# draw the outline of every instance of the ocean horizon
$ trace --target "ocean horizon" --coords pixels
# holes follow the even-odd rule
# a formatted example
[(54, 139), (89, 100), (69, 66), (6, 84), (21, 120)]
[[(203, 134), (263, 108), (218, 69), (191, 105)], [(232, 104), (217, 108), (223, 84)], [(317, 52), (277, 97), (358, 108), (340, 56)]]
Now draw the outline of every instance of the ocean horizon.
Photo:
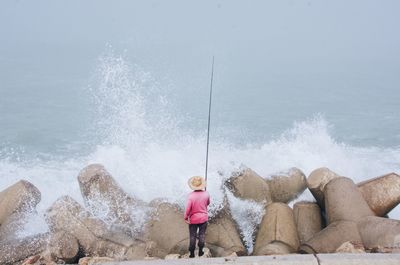
[[(191, 7), (187, 13), (177, 13), (181, 4), (176, 1), (169, 5), (160, 3), (131, 5), (133, 14), (124, 9), (124, 1), (118, 2), (108, 11), (105, 3), (85, 3), (76, 15), (76, 20), (70, 21), (69, 16), (75, 12), (77, 1), (65, 8), (54, 2), (49, 12), (40, 11), (46, 1), (36, 4), (10, 1), (1, 12), (0, 83), (0, 191), (21, 179), (28, 180), (40, 189), (42, 197), (36, 214), (21, 232), (21, 236), (48, 230), (42, 214), (59, 197), (67, 194), (82, 203), (77, 177), (81, 169), (91, 163), (102, 163), (127, 192), (145, 201), (161, 197), (182, 205), (189, 190), (185, 182), (192, 175), (204, 175), (211, 62), (213, 55), (215, 60), (210, 136), (209, 191), (213, 200), (212, 209), (217, 209), (222, 202), (221, 183), (239, 168), (249, 167), (265, 178), (296, 166), (307, 175), (316, 168), (326, 167), (357, 182), (392, 172), (400, 173), (400, 57), (397, 27), (399, 19), (389, 5), (399, 7), (396, 2), (381, 3), (357, 1), (349, 5), (344, 1), (324, 5), (313, 1), (306, 1), (264, 4), (260, 1), (244, 7), (237, 2), (230, 4), (224, 1)], [(261, 207), (229, 196), (235, 217), (246, 231), (245, 210), (261, 216)], [(398, 206), (388, 215), (399, 220), (400, 210)], [(184, 18), (170, 18), (164, 10), (181, 14)], [(296, 200), (314, 200), (309, 191)], [(98, 8), (92, 21), (88, 21), (87, 14)], [(342, 10), (342, 20), (338, 21), (334, 10)], [(210, 20), (206, 21), (200, 12), (209, 12)], [(240, 17), (241, 12), (252, 12), (253, 16)], [(251, 224), (245, 234), (251, 237)], [(281, 11), (282, 16), (276, 15), (273, 10)], [(352, 12), (359, 9), (363, 11), (356, 15)], [(150, 17), (140, 14), (147, 10)], [(109, 25), (103, 21), (109, 17)]]

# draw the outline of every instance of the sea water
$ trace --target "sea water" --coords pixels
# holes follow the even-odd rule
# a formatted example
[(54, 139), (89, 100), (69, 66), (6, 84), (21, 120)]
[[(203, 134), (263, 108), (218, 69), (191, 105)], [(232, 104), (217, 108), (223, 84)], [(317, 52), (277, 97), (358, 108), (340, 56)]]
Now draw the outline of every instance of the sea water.
[[(0, 191), (21, 179), (31, 181), (42, 193), (37, 215), (33, 215), (24, 230), (19, 232), (21, 236), (48, 231), (42, 214), (59, 196), (68, 195), (83, 204), (77, 179), (80, 170), (91, 163), (101, 163), (127, 192), (145, 201), (162, 197), (184, 206), (188, 191), (187, 180), (192, 175), (204, 175), (208, 110), (209, 68), (201, 70), (201, 78), (183, 82), (178, 77), (161, 75), (155, 66), (146, 69), (123, 52), (116, 52), (109, 46), (92, 61), (86, 61), (88, 68), (71, 69), (62, 79), (58, 73), (67, 71), (52, 68), (45, 60), (41, 64), (47, 76), (40, 76), (40, 70), (30, 69), (29, 74), (18, 76), (20, 65), (8, 66), (0, 90)], [(220, 207), (223, 199), (221, 184), (235, 171), (243, 167), (249, 167), (265, 178), (273, 174), (286, 171), (291, 167), (298, 167), (307, 175), (316, 168), (326, 167), (357, 182), (392, 172), (400, 173), (400, 132), (399, 105), (400, 93), (394, 88), (396, 84), (379, 84), (376, 79), (360, 80), (358, 75), (341, 75), (341, 80), (330, 83), (336, 77), (323, 74), (312, 76), (314, 82), (308, 82), (305, 77), (288, 74), (282, 78), (273, 74), (262, 82), (251, 80), (245, 70), (239, 75), (230, 75), (231, 80), (223, 80), (227, 71), (237, 71), (216, 62), (212, 113), (211, 120), (208, 189), (211, 195), (211, 213)], [(228, 193), (234, 217), (239, 224), (248, 247), (252, 248), (252, 234), (263, 214), (263, 205), (238, 199)], [(305, 192), (299, 199), (314, 200), (309, 192)], [(400, 218), (400, 209), (395, 209), (389, 217)], [(24, 58), (26, 67), (38, 58)]]

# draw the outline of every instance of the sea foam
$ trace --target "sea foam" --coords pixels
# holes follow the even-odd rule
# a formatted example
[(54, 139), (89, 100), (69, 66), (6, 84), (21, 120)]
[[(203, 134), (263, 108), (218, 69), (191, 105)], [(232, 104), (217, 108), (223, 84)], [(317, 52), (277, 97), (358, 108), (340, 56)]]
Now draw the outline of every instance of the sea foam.
[[(38, 207), (38, 214), (31, 217), (21, 236), (48, 230), (42, 214), (59, 196), (68, 195), (83, 203), (77, 179), (77, 175), (82, 168), (91, 163), (101, 163), (127, 192), (145, 201), (161, 197), (184, 206), (185, 200), (188, 193), (187, 179), (192, 175), (204, 175), (206, 143), (206, 131), (196, 132), (182, 128), (180, 124), (184, 118), (177, 113), (168, 101), (168, 95), (149, 74), (130, 64), (123, 57), (108, 53), (100, 57), (97, 69), (87, 90), (92, 99), (94, 118), (90, 133), (94, 143), (87, 155), (72, 155), (65, 157), (35, 158), (12, 159), (6, 155), (10, 147), (3, 147), (0, 163), (0, 191), (21, 179), (28, 180), (38, 187), (42, 194), (42, 199)], [(317, 114), (307, 120), (296, 122), (279, 136), (263, 143), (249, 143), (245, 146), (238, 146), (227, 139), (212, 134), (209, 162), (208, 189), (211, 195), (211, 215), (220, 208), (223, 200), (222, 184), (233, 172), (244, 166), (250, 167), (260, 175), (266, 178), (273, 174), (285, 171), (292, 167), (298, 167), (307, 175), (313, 170), (320, 167), (327, 167), (341, 175), (349, 177), (357, 182), (391, 172), (400, 172), (400, 150), (370, 146), (360, 147), (337, 141), (331, 133), (332, 125), (321, 115)], [(232, 206), (233, 215), (240, 227), (247, 246), (251, 250), (254, 230), (261, 220), (263, 212), (262, 207), (255, 203), (242, 201), (229, 194), (228, 198)], [(389, 216), (399, 219), (400, 209), (396, 208)], [(305, 192), (299, 199), (313, 199), (309, 192)]]

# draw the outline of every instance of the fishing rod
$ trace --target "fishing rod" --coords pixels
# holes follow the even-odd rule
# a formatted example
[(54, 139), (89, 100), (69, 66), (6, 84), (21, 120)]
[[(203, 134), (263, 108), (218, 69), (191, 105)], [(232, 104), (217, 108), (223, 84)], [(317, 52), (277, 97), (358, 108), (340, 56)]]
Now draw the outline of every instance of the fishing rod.
[(208, 172), (208, 165), (209, 149), (209, 145), (210, 127), (211, 115), (212, 97), (213, 81), (214, 63), (214, 55), (212, 59), (211, 79), (210, 86), (209, 105), (208, 121), (207, 136), (207, 143), (206, 158), (205, 177), (206, 182), (207, 182)]

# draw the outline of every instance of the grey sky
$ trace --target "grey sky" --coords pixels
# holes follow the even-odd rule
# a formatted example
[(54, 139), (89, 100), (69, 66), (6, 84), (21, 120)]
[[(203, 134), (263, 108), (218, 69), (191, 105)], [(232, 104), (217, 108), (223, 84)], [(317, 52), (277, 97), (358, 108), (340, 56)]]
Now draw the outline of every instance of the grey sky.
[[(90, 0), (29, 0), (9, 1), (3, 0), (0, 4), (0, 92), (9, 93), (13, 89), (30, 90), (47, 88), (55, 94), (69, 93), (74, 86), (77, 92), (75, 98), (80, 98), (78, 89), (85, 86), (96, 65), (96, 59), (106, 50), (106, 45), (111, 44), (118, 54), (126, 52), (129, 61), (148, 71), (158, 80), (171, 79), (163, 84), (163, 88), (171, 85), (177, 88), (174, 94), (181, 109), (193, 116), (205, 117), (203, 110), (208, 98), (209, 73), (212, 54), (216, 56), (215, 110), (221, 121), (231, 124), (238, 123), (238, 112), (248, 128), (262, 124), (269, 126), (275, 116), (277, 132), (287, 128), (295, 120), (301, 120), (320, 112), (327, 114), (328, 120), (344, 128), (348, 127), (342, 119), (350, 113), (362, 115), (368, 111), (375, 113), (370, 107), (387, 108), (388, 115), (398, 111), (398, 89), (400, 82), (400, 0), (336, 0), (216, 1)], [(370, 116), (363, 118), (367, 121), (358, 127), (360, 131), (372, 130), (364, 125), (381, 122), (379, 114), (374, 120)], [(60, 97), (54, 105), (65, 105), (67, 114), (69, 105)], [(281, 109), (288, 109), (282, 117)], [(348, 106), (360, 106), (354, 110)], [(19, 95), (16, 91), (10, 98)], [(357, 97), (357, 105), (352, 102)], [(266, 121), (267, 113), (271, 117)]]
[(2, 44), (29, 43), (58, 43), (90, 45), (102, 45), (106, 42), (116, 44), (126, 43), (140, 48), (146, 46), (155, 48), (175, 46), (215, 50), (228, 53), (239, 51), (245, 53), (255, 52), (285, 60), (294, 56), (300, 59), (327, 57), (350, 57), (365, 60), (399, 58), (400, 38), (398, 32), (400, 21), (400, 1), (379, 1), (368, 0), (346, 1), (304, 1), (300, 0), (260, 1), (125, 1), (40, 0), (38, 1), (20, 0), (18, 1), (3, 1), (0, 5), (0, 36)]

